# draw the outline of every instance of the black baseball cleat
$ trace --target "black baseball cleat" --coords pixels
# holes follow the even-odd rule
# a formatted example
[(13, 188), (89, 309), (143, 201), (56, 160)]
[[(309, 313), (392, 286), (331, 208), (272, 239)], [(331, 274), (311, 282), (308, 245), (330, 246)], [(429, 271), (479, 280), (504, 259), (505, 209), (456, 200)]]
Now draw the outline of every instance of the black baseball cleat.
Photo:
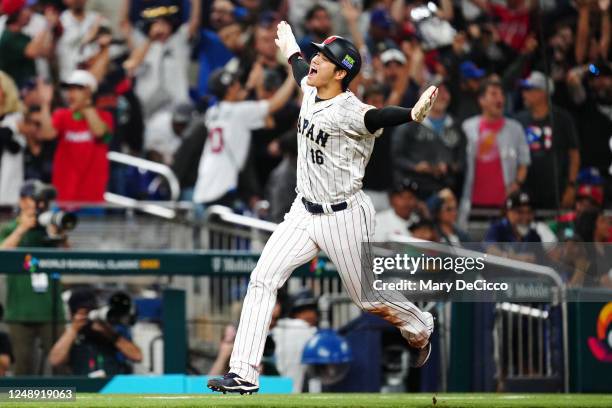
[(259, 387), (256, 385), (246, 381), (236, 374), (230, 372), (221, 377), (213, 378), (208, 380), (207, 387), (215, 392), (221, 392), (224, 394), (228, 392), (232, 393), (249, 394), (255, 393), (259, 391)]
[(409, 363), (410, 367), (418, 368), (423, 366), (428, 360), (431, 354), (431, 342), (428, 342), (426, 346), (420, 349), (415, 348), (410, 346), (408, 347), (409, 351)]

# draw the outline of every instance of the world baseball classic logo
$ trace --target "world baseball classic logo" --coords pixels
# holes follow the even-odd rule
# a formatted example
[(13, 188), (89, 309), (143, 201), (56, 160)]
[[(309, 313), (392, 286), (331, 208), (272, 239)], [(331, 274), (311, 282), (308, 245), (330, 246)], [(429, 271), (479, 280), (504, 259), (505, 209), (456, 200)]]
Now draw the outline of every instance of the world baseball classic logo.
[(599, 314), (596, 326), (596, 337), (589, 337), (587, 342), (593, 356), (601, 362), (612, 363), (612, 301), (603, 307)]
[(39, 260), (29, 254), (27, 254), (24, 260), (23, 267), (25, 270), (31, 273), (36, 273), (39, 265)]

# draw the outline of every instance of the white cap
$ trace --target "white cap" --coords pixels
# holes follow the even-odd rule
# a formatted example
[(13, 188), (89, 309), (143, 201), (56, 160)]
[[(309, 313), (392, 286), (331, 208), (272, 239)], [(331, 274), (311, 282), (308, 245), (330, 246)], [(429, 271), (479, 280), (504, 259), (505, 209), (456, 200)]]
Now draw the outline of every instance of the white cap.
[(382, 53), (380, 57), (383, 64), (387, 65), (386, 64), (393, 61), (400, 63), (401, 65), (405, 65), (407, 61), (405, 56), (402, 51), (401, 51), (397, 49), (390, 48), (392, 49), (388, 49)]
[(79, 86), (88, 87), (94, 94), (97, 89), (97, 81), (93, 75), (89, 71), (83, 70), (76, 70), (72, 72), (67, 80), (62, 82), (62, 86), (68, 86), (75, 85)]
[(537, 89), (547, 91), (551, 94), (554, 93), (554, 83), (552, 79), (548, 77), (543, 73), (538, 71), (532, 71), (528, 78), (522, 80), (520, 84), (522, 89)]

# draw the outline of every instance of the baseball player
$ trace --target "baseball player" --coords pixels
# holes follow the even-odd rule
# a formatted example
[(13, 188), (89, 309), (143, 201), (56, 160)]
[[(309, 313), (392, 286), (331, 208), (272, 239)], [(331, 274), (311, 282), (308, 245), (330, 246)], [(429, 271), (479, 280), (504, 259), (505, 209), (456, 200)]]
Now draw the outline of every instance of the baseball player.
[(240, 173), (246, 163), (251, 139), (251, 131), (264, 127), (266, 117), (282, 108), (293, 95), (295, 88), (295, 84), (289, 75), (287, 79), (270, 99), (257, 101), (245, 101), (246, 91), (240, 83), (237, 76), (224, 68), (220, 68), (212, 73), (209, 78), (208, 85), (209, 90), (216, 96), (219, 102), (207, 110), (204, 118), (208, 133), (208, 137), (203, 149), (198, 170), (198, 176), (194, 189), (194, 202), (200, 203), (230, 205), (234, 202)]
[(362, 190), (362, 179), (376, 139), (386, 126), (394, 126), (413, 121), (421, 122), (427, 115), (437, 95), (437, 88), (433, 86), (426, 90), (412, 109), (390, 106), (378, 109), (363, 103), (346, 88), (362, 67), (360, 54), (351, 42), (341, 37), (331, 36), (322, 43), (312, 43), (317, 52), (309, 64), (305, 62), (289, 25), (285, 21), (278, 24), (276, 43), (291, 64), (295, 80), (299, 83), (304, 94), (298, 124), (297, 196), (290, 210), (268, 241), (251, 276), (230, 361), (230, 371), (222, 377), (209, 380), (208, 387), (214, 391), (250, 393), (259, 391), (258, 370), (277, 293), (295, 268), (309, 261), (323, 250), (336, 266), (344, 286), (354, 302), (365, 311), (378, 315), (395, 325), (409, 344), (412, 365), (420, 367), (428, 360), (431, 349), (429, 341), (434, 325), (432, 314), (421, 311), (413, 304), (403, 299), (399, 301), (380, 295), (375, 299), (367, 300), (360, 296), (362, 283), (361, 256), (363, 243), (370, 242), (374, 229), (374, 208), (369, 198)]

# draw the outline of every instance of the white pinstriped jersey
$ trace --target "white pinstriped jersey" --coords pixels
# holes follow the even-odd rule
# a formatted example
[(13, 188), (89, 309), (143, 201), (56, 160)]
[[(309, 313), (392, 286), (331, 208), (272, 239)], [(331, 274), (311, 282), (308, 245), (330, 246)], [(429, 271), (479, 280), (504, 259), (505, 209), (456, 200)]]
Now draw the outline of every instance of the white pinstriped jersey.
[(373, 134), (368, 131), (364, 122), (364, 114), (375, 107), (363, 103), (350, 91), (344, 92), (331, 99), (316, 102), (317, 88), (306, 85), (307, 77), (302, 80), (301, 87), (304, 94), (298, 121), (298, 133), (297, 192), (303, 195), (307, 200), (317, 203), (333, 204), (344, 201), (360, 190), (366, 166), (370, 158), (374, 146), (375, 138), (382, 134), (382, 128)]

